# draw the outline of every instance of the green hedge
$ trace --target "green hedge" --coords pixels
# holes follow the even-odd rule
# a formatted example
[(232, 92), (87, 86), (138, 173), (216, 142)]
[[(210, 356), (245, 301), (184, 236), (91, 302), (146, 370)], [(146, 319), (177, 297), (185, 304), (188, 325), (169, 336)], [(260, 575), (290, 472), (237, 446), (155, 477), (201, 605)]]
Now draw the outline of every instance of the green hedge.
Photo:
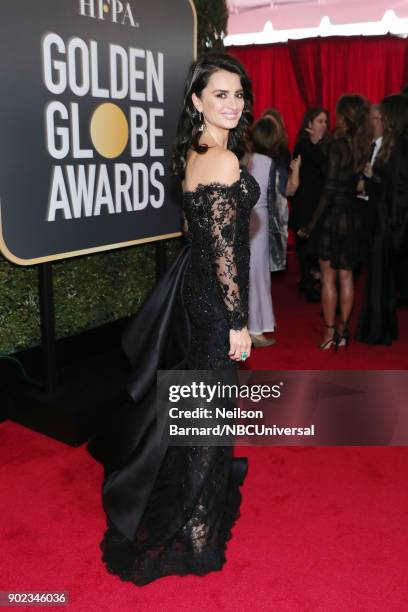
[[(56, 328), (58, 338), (71, 335), (118, 319), (130, 315), (136, 311), (155, 282), (155, 244), (143, 244), (124, 249), (65, 260), (53, 264)], [(38, 266), (25, 268), (13, 265), (0, 256), (0, 353), (8, 354), (37, 345), (40, 339), (40, 324), (38, 294)], [(180, 239), (168, 241), (168, 258), (170, 262), (181, 246)]]

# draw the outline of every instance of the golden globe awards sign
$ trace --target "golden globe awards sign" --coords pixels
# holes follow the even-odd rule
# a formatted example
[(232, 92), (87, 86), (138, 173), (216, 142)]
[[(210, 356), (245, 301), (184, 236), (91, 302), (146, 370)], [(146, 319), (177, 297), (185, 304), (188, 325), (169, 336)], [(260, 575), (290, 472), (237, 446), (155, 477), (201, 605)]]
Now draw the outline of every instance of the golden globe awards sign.
[(13, 262), (24, 265), (178, 235), (181, 229), (178, 203), (174, 200), (170, 167), (171, 153), (187, 70), (194, 56), (195, 38), (195, 13), (191, 2), (186, 0), (14, 0), (3, 4), (0, 28), (0, 75), (2, 86), (0, 102), (0, 195), (1, 227), (0, 244), (3, 254)]

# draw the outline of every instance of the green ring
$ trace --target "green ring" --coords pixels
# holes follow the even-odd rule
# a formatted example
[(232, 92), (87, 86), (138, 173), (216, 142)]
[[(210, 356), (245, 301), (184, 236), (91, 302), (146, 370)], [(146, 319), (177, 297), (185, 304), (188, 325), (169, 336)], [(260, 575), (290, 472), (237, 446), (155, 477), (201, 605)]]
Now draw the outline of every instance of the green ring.
[(241, 354), (241, 360), (244, 361), (247, 359), (248, 355), (246, 351), (243, 351)]

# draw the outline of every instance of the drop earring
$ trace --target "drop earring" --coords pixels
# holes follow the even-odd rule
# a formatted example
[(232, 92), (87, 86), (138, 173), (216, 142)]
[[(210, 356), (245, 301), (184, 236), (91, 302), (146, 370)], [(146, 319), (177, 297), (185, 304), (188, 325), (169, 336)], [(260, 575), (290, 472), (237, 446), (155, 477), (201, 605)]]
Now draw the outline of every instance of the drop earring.
[(204, 130), (204, 126), (203, 117), (201, 112), (198, 113), (199, 117), (199, 121), (200, 125), (198, 129), (198, 131), (202, 132)]

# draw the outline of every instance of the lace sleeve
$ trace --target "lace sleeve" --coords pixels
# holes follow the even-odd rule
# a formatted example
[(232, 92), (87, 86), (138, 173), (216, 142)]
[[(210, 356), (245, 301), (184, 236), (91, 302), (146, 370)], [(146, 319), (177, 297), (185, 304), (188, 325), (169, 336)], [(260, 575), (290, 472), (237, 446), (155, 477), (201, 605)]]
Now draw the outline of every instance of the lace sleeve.
[(339, 176), (341, 171), (342, 159), (341, 149), (339, 141), (334, 141), (331, 145), (329, 150), (327, 170), (325, 185), (318, 205), (310, 222), (307, 227), (309, 233), (313, 230), (323, 213), (330, 204), (339, 187)]
[(216, 275), (226, 309), (229, 323), (231, 329), (240, 330), (247, 324), (248, 314), (243, 305), (240, 293), (234, 243), (235, 242), (237, 201), (233, 186), (215, 188), (208, 194), (209, 204), (208, 210), (209, 236), (211, 255)]

